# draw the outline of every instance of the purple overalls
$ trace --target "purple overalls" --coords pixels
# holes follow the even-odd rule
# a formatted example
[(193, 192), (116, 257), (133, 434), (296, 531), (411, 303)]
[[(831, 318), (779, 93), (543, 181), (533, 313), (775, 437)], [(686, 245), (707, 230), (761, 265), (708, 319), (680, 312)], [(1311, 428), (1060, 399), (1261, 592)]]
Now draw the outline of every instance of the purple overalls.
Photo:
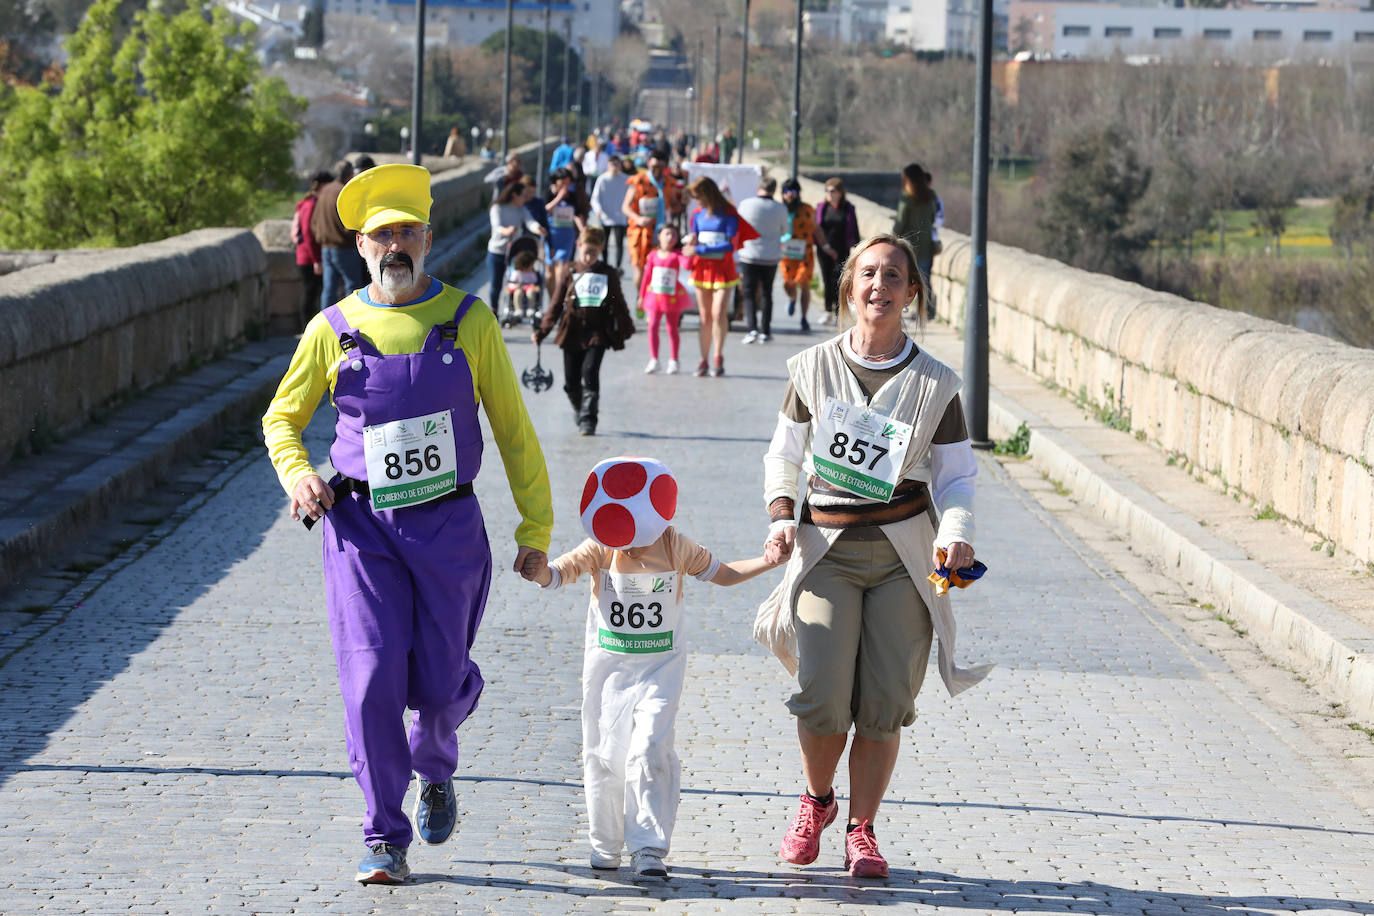
[[(491, 576), (491, 555), (480, 509), (473, 495), (376, 512), (368, 499), (355, 492), (341, 498), (325, 516), (323, 558), (329, 619), (345, 713), (345, 729), (350, 765), (366, 799), (365, 842), (409, 846), (413, 827), (401, 806), (413, 771), (430, 783), (446, 782), (457, 768), (457, 728), (476, 707), (484, 681), (468, 654), (483, 613)], [(342, 477), (367, 480), (362, 427), (450, 409), (455, 437), (458, 485), (472, 482), (480, 466), (482, 442), (471, 371), (463, 351), (456, 347), (457, 326), (476, 297), (467, 295), (447, 324), (432, 328), (420, 353), (384, 356), (345, 321), (337, 305), (324, 311), (344, 350), (333, 395), (338, 412), (331, 462)], [(406, 707), (416, 710), (408, 739), (403, 718)]]

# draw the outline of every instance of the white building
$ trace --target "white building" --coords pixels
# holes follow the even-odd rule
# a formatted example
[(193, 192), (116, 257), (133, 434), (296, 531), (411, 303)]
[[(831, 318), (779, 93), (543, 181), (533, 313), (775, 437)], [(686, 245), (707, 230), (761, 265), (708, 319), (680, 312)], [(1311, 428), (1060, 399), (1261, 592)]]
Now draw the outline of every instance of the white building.
[[(464, 46), (479, 44), (493, 34), (504, 31), (506, 22), (506, 0), (426, 0), (426, 40), (432, 42)], [(561, 35), (569, 24), (573, 45), (584, 43), (587, 48), (609, 48), (620, 33), (621, 11), (620, 0), (555, 0), (549, 4), (551, 27)], [(326, 24), (330, 13), (373, 17), (380, 22), (395, 23), (414, 29), (416, 4), (413, 0), (325, 0)], [(542, 30), (546, 4), (523, 0), (514, 3), (513, 21), (515, 25)]]
[[(976, 54), (979, 41), (980, 0), (889, 0), (885, 37), (890, 42), (918, 51), (941, 51), (953, 54)], [(1005, 48), (1008, 0), (994, 0), (994, 48)]]
[(1367, 48), (1374, 58), (1374, 10), (1215, 9), (1158, 7), (1121, 7), (1105, 4), (1075, 4), (1056, 7), (1054, 14), (1054, 53), (1056, 57), (1092, 58), (1109, 56), (1115, 53), (1165, 55), (1176, 53), (1196, 54), (1198, 48), (1214, 47), (1218, 58), (1259, 54), (1269, 58), (1346, 56), (1357, 47)]

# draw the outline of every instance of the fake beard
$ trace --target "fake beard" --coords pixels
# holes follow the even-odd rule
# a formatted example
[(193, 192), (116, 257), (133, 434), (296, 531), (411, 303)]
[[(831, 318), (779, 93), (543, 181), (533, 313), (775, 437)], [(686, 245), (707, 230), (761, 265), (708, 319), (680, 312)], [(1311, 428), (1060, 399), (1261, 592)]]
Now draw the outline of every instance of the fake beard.
[(378, 258), (368, 257), (368, 267), (371, 275), (385, 293), (392, 295), (408, 290), (415, 282), (416, 278), (422, 275), (424, 267), (424, 255), (420, 256), (417, 263), (406, 252), (389, 252)]

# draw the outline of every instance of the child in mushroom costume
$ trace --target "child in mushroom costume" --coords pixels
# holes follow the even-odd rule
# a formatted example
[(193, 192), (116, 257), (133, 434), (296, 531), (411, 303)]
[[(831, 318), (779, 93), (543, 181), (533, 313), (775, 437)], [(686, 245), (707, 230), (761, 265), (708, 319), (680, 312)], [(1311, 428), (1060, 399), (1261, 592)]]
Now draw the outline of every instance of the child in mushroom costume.
[(743, 582), (772, 567), (762, 557), (725, 563), (669, 525), (676, 511), (678, 484), (667, 466), (653, 458), (617, 457), (602, 461), (589, 473), (580, 502), (581, 521), (590, 537), (540, 570), (534, 578), (543, 588), (559, 588), (585, 574), (592, 578), (584, 647), (583, 696), (584, 778), (590, 824), (591, 866), (600, 869), (619, 869), (623, 850), (628, 847), (637, 876), (667, 877), (663, 858), (668, 854), (680, 793), (680, 766), (672, 738), (685, 672), (683, 576), (727, 586)]

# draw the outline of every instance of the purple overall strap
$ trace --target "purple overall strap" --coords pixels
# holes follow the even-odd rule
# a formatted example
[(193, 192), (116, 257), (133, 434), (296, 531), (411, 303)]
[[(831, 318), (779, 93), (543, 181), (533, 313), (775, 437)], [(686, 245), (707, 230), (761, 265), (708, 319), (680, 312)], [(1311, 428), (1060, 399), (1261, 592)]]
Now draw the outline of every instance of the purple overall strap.
[(440, 328), (440, 334), (439, 349), (456, 349), (456, 339), (457, 327), (472, 304), (477, 298), (474, 294), (468, 293), (455, 311), (453, 318)]
[(333, 305), (326, 309), (323, 314), (332, 328), (337, 334), (341, 348), (346, 353), (357, 346), (352, 330), (348, 325), (337, 305)]

